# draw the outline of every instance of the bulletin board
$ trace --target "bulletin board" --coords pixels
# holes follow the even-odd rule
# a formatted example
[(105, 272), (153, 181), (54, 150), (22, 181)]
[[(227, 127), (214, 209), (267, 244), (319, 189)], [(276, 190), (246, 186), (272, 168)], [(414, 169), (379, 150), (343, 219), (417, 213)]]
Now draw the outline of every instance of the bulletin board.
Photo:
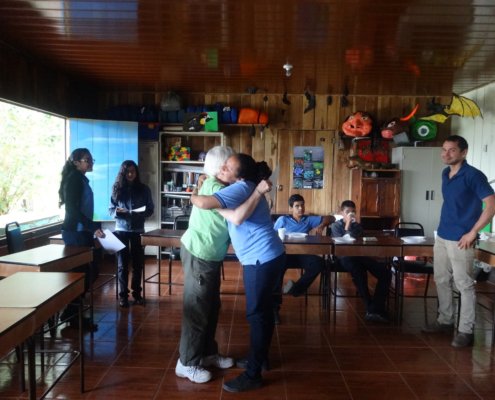
[(324, 152), (324, 148), (320, 146), (294, 146), (294, 153), (293, 178), (293, 189), (323, 189)]

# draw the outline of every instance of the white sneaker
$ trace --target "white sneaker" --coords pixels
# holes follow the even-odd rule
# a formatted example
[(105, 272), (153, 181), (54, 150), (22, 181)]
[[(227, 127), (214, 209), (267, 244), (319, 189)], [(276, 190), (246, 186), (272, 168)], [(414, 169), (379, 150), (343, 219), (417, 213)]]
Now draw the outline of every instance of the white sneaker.
[(226, 369), (232, 367), (234, 364), (234, 359), (230, 357), (226, 357), (219, 354), (215, 354), (202, 358), (202, 359), (200, 364), (205, 367), (208, 367), (213, 366), (220, 369)]
[(186, 378), (195, 383), (206, 383), (212, 379), (212, 374), (201, 366), (183, 366), (179, 359), (176, 366), (175, 371), (176, 375), (181, 378)]
[(293, 288), (295, 284), (296, 283), (292, 280), (288, 280), (286, 284), (284, 285), (283, 290), (283, 294), (289, 294)]

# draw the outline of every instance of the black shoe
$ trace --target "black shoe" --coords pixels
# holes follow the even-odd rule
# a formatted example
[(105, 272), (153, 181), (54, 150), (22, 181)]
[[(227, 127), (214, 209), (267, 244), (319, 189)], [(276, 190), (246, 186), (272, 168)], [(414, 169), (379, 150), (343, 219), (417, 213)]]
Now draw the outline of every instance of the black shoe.
[(275, 325), (279, 325), (281, 322), (279, 312), (278, 310), (273, 310), (274, 322)]
[(474, 334), (459, 332), (455, 337), (452, 342), (451, 345), (454, 347), (459, 348), (473, 346), (474, 340)]
[(134, 300), (133, 304), (136, 305), (144, 305), (144, 300), (142, 296), (138, 295), (136, 295), (135, 297), (134, 295)]
[(259, 388), (262, 386), (262, 379), (260, 378), (256, 379), (252, 379), (247, 376), (245, 372), (237, 377), (231, 380), (224, 383), (223, 385), (223, 389), (229, 392), (242, 392)]
[(60, 316), (60, 321), (63, 322), (68, 322), (70, 323), (73, 319), (77, 319), (78, 314), (79, 310), (78, 306), (72, 305), (74, 304), (69, 304), (64, 310)]
[[(248, 359), (246, 358), (242, 358), (237, 360), (236, 361), (236, 367), (239, 368), (243, 369), (247, 369), (248, 361)], [(270, 369), (268, 360), (265, 360), (262, 364), (262, 371), (267, 371)]]
[(119, 306), (122, 308), (128, 308), (129, 306), (129, 302), (127, 298), (121, 298), (119, 301)]
[(377, 313), (373, 313), (367, 312), (365, 316), (365, 320), (370, 322), (389, 323), (389, 319), (386, 317), (382, 315)]

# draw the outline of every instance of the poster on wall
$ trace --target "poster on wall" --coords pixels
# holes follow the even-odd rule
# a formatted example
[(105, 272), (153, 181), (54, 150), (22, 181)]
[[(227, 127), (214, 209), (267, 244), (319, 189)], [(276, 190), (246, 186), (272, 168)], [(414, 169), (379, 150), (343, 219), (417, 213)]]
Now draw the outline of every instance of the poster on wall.
[(317, 146), (313, 147), (303, 146), (294, 146), (293, 187), (295, 189), (323, 189), (323, 184), (324, 151), (323, 147)]

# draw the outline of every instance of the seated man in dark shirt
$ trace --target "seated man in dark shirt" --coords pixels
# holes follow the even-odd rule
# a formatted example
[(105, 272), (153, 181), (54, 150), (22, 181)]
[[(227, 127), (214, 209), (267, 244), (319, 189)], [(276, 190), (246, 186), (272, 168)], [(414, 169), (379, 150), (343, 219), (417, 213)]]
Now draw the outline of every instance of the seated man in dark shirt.
[[(368, 321), (383, 322), (388, 322), (388, 318), (385, 305), (390, 285), (391, 275), (389, 270), (386, 265), (371, 257), (353, 256), (338, 257), (338, 259), (343, 268), (351, 273), (353, 281), (357, 288), (359, 294), (364, 300), (366, 307), (365, 319)], [(361, 224), (357, 222), (355, 214), (356, 210), (355, 202), (346, 199), (341, 205), (341, 213), (343, 218), (332, 224), (331, 229), (332, 237), (344, 237), (348, 235), (353, 238), (361, 237), (363, 230)], [(368, 286), (368, 271), (378, 280), (374, 291), (373, 297), (370, 293)]]
[[(304, 198), (298, 194), (290, 196), (289, 201), (290, 215), (282, 216), (277, 219), (274, 225), (274, 229), (285, 228), (286, 234), (295, 233), (303, 233), (308, 234), (311, 230), (320, 236), (323, 229), (336, 219), (332, 216), (327, 216), (305, 215), (305, 205)], [(283, 289), (283, 294), (289, 294), (296, 297), (304, 294), (324, 267), (324, 261), (322, 257), (316, 255), (300, 254), (287, 254), (286, 259), (286, 268), (302, 268), (304, 272), (298, 281), (288, 280)], [(281, 298), (278, 299), (278, 306), (281, 302)], [(278, 316), (276, 311), (276, 321)]]

